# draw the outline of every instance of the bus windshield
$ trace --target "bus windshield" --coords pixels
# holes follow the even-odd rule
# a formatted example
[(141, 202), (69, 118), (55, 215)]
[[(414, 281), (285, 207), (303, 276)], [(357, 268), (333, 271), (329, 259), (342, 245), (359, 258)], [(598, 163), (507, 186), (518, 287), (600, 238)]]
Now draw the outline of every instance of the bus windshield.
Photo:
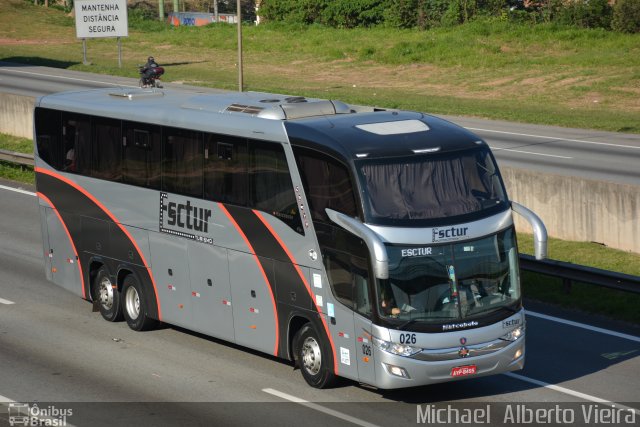
[(446, 218), (456, 222), (463, 222), (462, 216), (468, 216), (480, 211), (484, 215), (507, 208), (506, 195), (494, 160), (487, 146), (481, 146), (473, 150), (440, 154), (436, 153), (408, 157), (377, 159), (364, 159), (357, 162), (356, 166), (363, 190), (366, 222), (381, 225), (396, 225), (415, 226), (426, 221)]
[(505, 307), (510, 308), (520, 300), (519, 268), (514, 229), (512, 227), (494, 235), (471, 241), (434, 246), (423, 246), (387, 245), (389, 260), (389, 280), (377, 280), (378, 306), (381, 317), (394, 323), (403, 322), (425, 322), (433, 324), (460, 320), (490, 313)]

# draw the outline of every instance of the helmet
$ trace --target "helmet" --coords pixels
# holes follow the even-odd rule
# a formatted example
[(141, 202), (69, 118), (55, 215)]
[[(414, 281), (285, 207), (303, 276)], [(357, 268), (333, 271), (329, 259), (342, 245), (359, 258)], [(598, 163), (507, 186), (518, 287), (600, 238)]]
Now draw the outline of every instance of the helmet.
[(149, 56), (148, 59), (149, 63), (150, 62), (156, 61), (155, 60), (153, 56)]

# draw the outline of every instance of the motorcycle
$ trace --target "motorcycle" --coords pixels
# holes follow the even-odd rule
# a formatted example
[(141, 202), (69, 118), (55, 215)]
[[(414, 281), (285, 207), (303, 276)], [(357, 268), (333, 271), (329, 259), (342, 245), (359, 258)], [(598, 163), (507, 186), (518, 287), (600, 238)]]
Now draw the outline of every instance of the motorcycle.
[(151, 73), (147, 77), (147, 75), (145, 66), (139, 66), (140, 82), (140, 87), (145, 88), (149, 87), (162, 88), (160, 78), (164, 73), (164, 68), (159, 66), (150, 68)]

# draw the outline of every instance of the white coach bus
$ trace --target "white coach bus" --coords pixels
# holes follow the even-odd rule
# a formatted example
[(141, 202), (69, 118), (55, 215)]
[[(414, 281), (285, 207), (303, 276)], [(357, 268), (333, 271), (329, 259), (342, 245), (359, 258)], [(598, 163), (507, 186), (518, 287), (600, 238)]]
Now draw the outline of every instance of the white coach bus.
[(125, 320), (133, 330), (145, 330), (166, 322), (296, 362), (311, 387), (328, 387), (338, 375), (388, 390), (523, 369), (525, 320), (522, 304), (517, 247), (512, 211), (523, 214), (535, 228), (537, 257), (546, 255), (546, 232), (541, 221), (529, 210), (508, 200), (496, 162), (487, 144), (470, 132), (444, 120), (415, 112), (384, 110), (356, 111), (342, 102), (260, 93), (207, 94), (167, 90), (98, 89), (47, 95), (37, 101), (35, 112), (36, 178), (48, 279), (96, 305), (106, 321)]

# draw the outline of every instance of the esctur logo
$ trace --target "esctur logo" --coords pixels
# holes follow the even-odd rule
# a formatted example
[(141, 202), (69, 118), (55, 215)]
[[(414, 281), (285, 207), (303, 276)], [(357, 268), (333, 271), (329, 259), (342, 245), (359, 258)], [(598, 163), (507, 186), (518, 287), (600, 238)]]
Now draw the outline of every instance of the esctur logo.
[(467, 235), (468, 227), (452, 227), (448, 228), (432, 228), (432, 242), (436, 242), (446, 240), (456, 240)]
[(175, 235), (187, 238), (204, 243), (213, 244), (213, 240), (210, 237), (194, 234), (194, 232), (208, 233), (209, 220), (212, 218), (212, 210), (205, 208), (194, 206), (188, 199), (185, 204), (180, 201), (172, 201), (167, 193), (161, 193), (160, 208), (160, 231), (166, 233)]

